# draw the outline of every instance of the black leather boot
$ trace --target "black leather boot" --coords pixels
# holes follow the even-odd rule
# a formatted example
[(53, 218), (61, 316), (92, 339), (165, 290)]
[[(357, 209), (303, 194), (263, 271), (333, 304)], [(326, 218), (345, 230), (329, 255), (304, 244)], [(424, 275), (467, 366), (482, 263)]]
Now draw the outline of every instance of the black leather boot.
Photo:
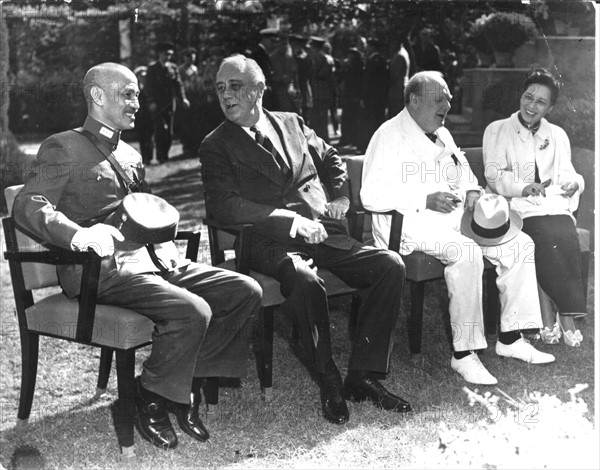
[(349, 420), (349, 412), (343, 394), (343, 388), (341, 376), (332, 359), (328, 365), (324, 373), (320, 374), (320, 391), (323, 415), (325, 419), (334, 424), (343, 425)]
[(176, 404), (173, 410), (180, 428), (189, 435), (202, 442), (208, 440), (209, 434), (202, 422), (199, 416), (199, 406), (201, 402), (201, 395), (200, 391), (192, 392), (190, 394), (191, 404)]
[(141, 436), (156, 446), (163, 448), (172, 449), (176, 447), (178, 443), (177, 436), (169, 419), (166, 399), (155, 393), (145, 389), (142, 387), (140, 377), (137, 377), (135, 386), (136, 390), (136, 415), (135, 424)]

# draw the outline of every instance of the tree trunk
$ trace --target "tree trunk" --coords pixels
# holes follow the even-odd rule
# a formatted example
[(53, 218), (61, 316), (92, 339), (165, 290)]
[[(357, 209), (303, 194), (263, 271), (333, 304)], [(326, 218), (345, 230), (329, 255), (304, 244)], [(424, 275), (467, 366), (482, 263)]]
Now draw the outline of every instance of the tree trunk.
[(8, 30), (4, 15), (0, 11), (0, 139), (5, 139), (8, 132), (8, 126), (9, 84), (8, 75), (9, 59), (8, 36)]

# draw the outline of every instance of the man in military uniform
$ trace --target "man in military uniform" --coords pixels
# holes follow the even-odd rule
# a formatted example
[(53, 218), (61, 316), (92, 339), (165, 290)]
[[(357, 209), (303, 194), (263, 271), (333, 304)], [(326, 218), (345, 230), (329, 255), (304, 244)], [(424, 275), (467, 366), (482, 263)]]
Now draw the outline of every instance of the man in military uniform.
[(198, 132), (198, 128), (200, 117), (200, 108), (202, 97), (202, 84), (198, 68), (195, 63), (197, 55), (197, 50), (193, 47), (189, 47), (183, 51), (184, 63), (179, 68), (180, 77), (183, 83), (186, 96), (190, 103), (188, 108), (182, 107), (177, 109), (176, 120), (176, 131), (181, 139), (184, 155), (189, 156), (195, 155), (200, 144), (201, 138)]
[(185, 108), (189, 108), (190, 104), (186, 96), (182, 81), (176, 64), (170, 61), (174, 54), (174, 46), (169, 43), (162, 43), (157, 48), (158, 59), (148, 67), (146, 79), (146, 91), (149, 109), (153, 115), (156, 152), (159, 163), (164, 163), (167, 159), (173, 136), (173, 121), (177, 103), (180, 102)]

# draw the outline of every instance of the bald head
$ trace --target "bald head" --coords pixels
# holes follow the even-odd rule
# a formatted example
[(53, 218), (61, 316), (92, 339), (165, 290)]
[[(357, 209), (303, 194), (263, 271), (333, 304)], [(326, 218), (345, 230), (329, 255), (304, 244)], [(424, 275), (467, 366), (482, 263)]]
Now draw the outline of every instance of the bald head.
[(405, 102), (407, 110), (420, 127), (427, 132), (433, 132), (444, 125), (446, 116), (450, 108), (450, 101), (452, 97), (442, 74), (436, 71), (424, 71), (415, 74), (409, 81), (405, 89)]
[(447, 86), (441, 73), (436, 71), (423, 71), (417, 73), (412, 76), (405, 88), (404, 97), (406, 106), (410, 103), (411, 95), (415, 95), (420, 98), (421, 98), (427, 93), (438, 91)]
[(88, 111), (90, 108), (91, 102), (93, 102), (92, 93), (92, 88), (95, 86), (105, 90), (116, 90), (118, 84), (124, 81), (129, 82), (133, 81), (137, 82), (137, 78), (131, 70), (120, 64), (116, 63), (106, 62), (95, 66), (89, 69), (84, 78), (83, 83), (83, 90), (84, 96), (88, 104)]
[(90, 68), (83, 79), (83, 92), (87, 102), (88, 114), (95, 119), (117, 130), (129, 129), (133, 127), (135, 113), (139, 108), (138, 96), (139, 92), (137, 76), (125, 66), (115, 63), (103, 63)]

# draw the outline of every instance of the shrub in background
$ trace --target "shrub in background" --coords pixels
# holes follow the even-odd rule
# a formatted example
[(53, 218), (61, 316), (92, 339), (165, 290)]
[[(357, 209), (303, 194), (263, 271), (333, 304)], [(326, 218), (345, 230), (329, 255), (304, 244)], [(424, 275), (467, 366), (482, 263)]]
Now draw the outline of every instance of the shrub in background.
[(564, 129), (568, 136), (572, 147), (579, 147), (594, 150), (595, 115), (594, 102), (587, 98), (572, 98), (560, 96), (548, 117), (549, 121)]
[(481, 45), (480, 47), (485, 47), (485, 38), (494, 51), (499, 52), (513, 52), (519, 47), (529, 40), (534, 38), (536, 33), (536, 29), (531, 18), (523, 14), (514, 12), (495, 12), (487, 15), (483, 15), (474, 22), (471, 28), (470, 33), (471, 37), (478, 38), (477, 43)]
[(45, 134), (60, 131), (80, 125), (87, 112), (81, 89), (81, 82), (84, 74), (92, 65), (107, 61), (119, 62), (119, 39), (117, 22), (106, 18), (78, 19), (68, 18), (47, 20), (36, 18), (26, 18), (22, 20), (10, 19), (10, 38), (13, 51), (12, 70), (16, 72), (10, 87), (10, 123), (12, 132), (41, 132)]

